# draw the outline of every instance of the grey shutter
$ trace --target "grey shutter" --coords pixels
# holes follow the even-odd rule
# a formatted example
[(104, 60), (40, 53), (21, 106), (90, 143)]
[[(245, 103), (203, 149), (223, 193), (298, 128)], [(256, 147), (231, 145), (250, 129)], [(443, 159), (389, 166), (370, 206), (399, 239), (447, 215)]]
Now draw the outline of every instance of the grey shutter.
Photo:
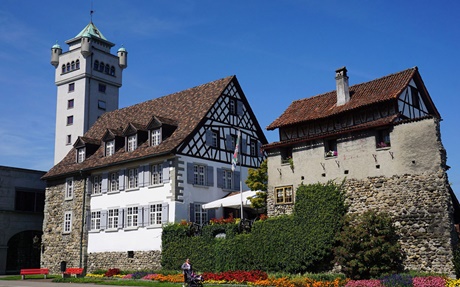
[(192, 184), (194, 184), (194, 164), (192, 163), (187, 163), (187, 183)]
[(143, 210), (144, 206), (138, 206), (138, 215), (137, 226), (142, 227), (144, 223), (142, 222), (144, 221), (143, 218)]
[(107, 210), (102, 210), (101, 213), (100, 224), (100, 228), (101, 230), (105, 230), (107, 227)]
[(238, 100), (237, 101), (237, 115), (239, 116), (243, 115), (243, 102)]
[(216, 209), (208, 209), (207, 212), (208, 217), (208, 221), (215, 218), (216, 217), (215, 213), (216, 215)]
[(150, 166), (150, 164), (149, 166), (148, 164), (143, 166), (144, 173), (143, 178), (143, 186), (149, 186), (150, 182), (151, 173)]
[(240, 190), (240, 172), (238, 171), (234, 171), (233, 173), (234, 189), (235, 190)]
[(119, 190), (121, 191), (125, 189), (125, 169), (123, 169), (119, 171)]
[(163, 169), (163, 182), (169, 182), (170, 180), (170, 174), (169, 161), (165, 161), (162, 165)]
[(232, 139), (233, 138), (232, 135), (228, 134), (227, 136), (226, 134), (226, 150), (230, 151), (233, 150)]
[(108, 173), (103, 173), (102, 176), (102, 185), (101, 189), (102, 193), (107, 193), (108, 187)]
[(208, 186), (212, 186), (214, 185), (213, 172), (213, 167), (211, 166), (207, 166), (206, 169), (206, 182), (207, 180), (206, 185)]
[(144, 166), (139, 166), (138, 169), (138, 187), (143, 187), (144, 185)]
[[(87, 180), (87, 184), (86, 188), (87, 188), (86, 192), (89, 196), (90, 195), (92, 194), (93, 183), (92, 185), (92, 177), (88, 177)], [(74, 188), (74, 187), (75, 186), (71, 187)], [(73, 184), (74, 186), (74, 181)]]
[(118, 218), (118, 229), (122, 229), (124, 226), (124, 209), (122, 208), (119, 209)]
[(206, 140), (206, 145), (211, 146), (212, 146), (212, 130), (206, 130), (206, 132), (205, 137), (206, 135), (205, 142)]
[(162, 211), (161, 216), (162, 224), (168, 223), (169, 219), (168, 203), (164, 203), (166, 202), (162, 203)]
[(241, 154), (248, 154), (247, 149), (247, 138), (242, 135), (241, 138), (241, 146), (240, 144), (241, 148), (240, 148), (241, 150)]
[(257, 141), (257, 149), (256, 153), (258, 157), (264, 156), (263, 155), (261, 151), (261, 142)]
[(143, 226), (147, 226), (151, 225), (150, 218), (150, 205), (148, 205), (143, 207)]
[[(86, 230), (89, 231), (91, 230), (91, 210), (86, 210), (86, 217), (85, 215), (86, 220), (85, 225), (86, 223)], [(72, 221), (71, 223), (71, 228), (73, 224), (72, 223), (73, 223)], [(72, 220), (73, 222), (73, 214), (72, 215)]]
[(189, 214), (190, 220), (190, 222), (195, 222), (195, 208), (194, 203), (190, 203), (189, 205), (190, 209), (189, 207), (190, 211), (189, 209), (190, 212)]
[(224, 185), (223, 180), (223, 170), (221, 168), (217, 168), (217, 178), (216, 180), (218, 189), (219, 188), (223, 188)]

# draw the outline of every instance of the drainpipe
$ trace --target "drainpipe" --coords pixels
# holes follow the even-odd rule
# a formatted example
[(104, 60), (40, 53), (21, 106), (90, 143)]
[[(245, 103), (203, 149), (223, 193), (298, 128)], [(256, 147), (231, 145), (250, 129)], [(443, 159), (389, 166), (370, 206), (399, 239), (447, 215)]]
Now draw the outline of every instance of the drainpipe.
[[(83, 239), (85, 224), (85, 220), (86, 216), (85, 212), (86, 210), (85, 206), (86, 202), (86, 192), (87, 180), (85, 176), (84, 178), (83, 196), (82, 215), (81, 224), (80, 243), (80, 253), (79, 264), (79, 268), (84, 268), (82, 267), (83, 263)], [(80, 174), (83, 178), (83, 174), (81, 169), (80, 172)]]

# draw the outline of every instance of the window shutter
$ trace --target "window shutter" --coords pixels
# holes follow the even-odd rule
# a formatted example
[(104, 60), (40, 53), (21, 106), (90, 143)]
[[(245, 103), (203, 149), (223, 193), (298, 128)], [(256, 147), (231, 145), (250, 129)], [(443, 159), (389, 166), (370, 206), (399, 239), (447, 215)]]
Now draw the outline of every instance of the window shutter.
[(205, 133), (206, 138), (205, 139), (206, 141), (206, 145), (211, 146), (212, 146), (212, 130), (208, 129), (210, 130), (206, 130), (206, 135)]
[(144, 170), (144, 175), (143, 175), (144, 177), (143, 186), (149, 186), (150, 182), (151, 173), (150, 166), (150, 164), (149, 166), (148, 164), (143, 166)]
[(214, 185), (213, 172), (213, 167), (211, 166), (207, 166), (206, 169), (206, 173), (207, 171), (206, 176), (207, 186), (212, 186)]
[(169, 182), (170, 180), (170, 170), (169, 161), (165, 161), (162, 165), (163, 169), (163, 182)]
[[(91, 195), (92, 193), (93, 184), (92, 183), (92, 179), (93, 178), (89, 177), (87, 179), (87, 187), (86, 185), (87, 190), (86, 191), (88, 195)], [(67, 189), (67, 185), (66, 183), (66, 187)], [(75, 186), (71, 187), (74, 188), (74, 187)], [(68, 190), (64, 191), (67, 192), (67, 191)]]
[(108, 187), (108, 173), (103, 173), (102, 176), (102, 185), (101, 189), (102, 193), (107, 193)]
[(232, 141), (232, 135), (228, 134), (227, 136), (226, 134), (226, 150), (230, 151), (233, 150)]
[[(86, 223), (86, 229), (87, 231), (91, 230), (91, 210), (86, 210), (86, 220), (85, 225)], [(72, 227), (72, 223), (71, 221), (71, 225)], [(73, 222), (73, 217), (72, 220)]]
[(168, 203), (164, 203), (166, 202), (162, 203), (162, 211), (161, 216), (162, 224), (168, 223), (169, 219)]
[(101, 230), (105, 230), (107, 227), (107, 210), (102, 210), (101, 213), (100, 224), (100, 228)]
[(192, 163), (187, 163), (187, 183), (192, 184), (194, 184), (194, 164)]
[(247, 149), (247, 138), (242, 135), (241, 138), (241, 154), (248, 154)]
[(209, 209), (207, 210), (208, 220), (215, 219), (216, 217), (216, 209)]
[(150, 218), (150, 205), (148, 205), (143, 207), (143, 221), (144, 225), (142, 226), (147, 226), (151, 225)]
[(263, 155), (261, 151), (261, 142), (257, 141), (257, 156), (260, 157)]
[(141, 227), (144, 226), (143, 212), (144, 206), (138, 206), (138, 217), (137, 226)]
[(138, 187), (143, 187), (144, 185), (144, 166), (139, 166), (138, 169)]
[(239, 116), (243, 115), (243, 102), (238, 100), (237, 101), (237, 115)]
[(217, 170), (217, 178), (216, 183), (217, 181), (217, 187), (219, 188), (223, 188), (224, 183), (223, 182), (223, 170), (220, 168), (215, 169)]
[(124, 209), (122, 208), (119, 209), (118, 218), (118, 229), (122, 229), (124, 226)]
[(194, 203), (190, 203), (190, 212), (189, 216), (190, 218), (190, 222), (195, 222), (195, 208)]
[(120, 170), (119, 175), (119, 189), (120, 191), (124, 190), (125, 186), (125, 169), (121, 169), (123, 170)]
[(234, 171), (233, 176), (234, 190), (240, 190), (240, 172), (238, 171)]

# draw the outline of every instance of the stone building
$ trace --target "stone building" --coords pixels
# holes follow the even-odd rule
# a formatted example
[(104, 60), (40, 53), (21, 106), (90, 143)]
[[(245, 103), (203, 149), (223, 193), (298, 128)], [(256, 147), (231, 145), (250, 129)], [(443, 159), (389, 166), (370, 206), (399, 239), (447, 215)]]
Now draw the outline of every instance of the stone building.
[(21, 268), (36, 268), (40, 267), (40, 239), (42, 232), (43, 213), (45, 197), (45, 182), (40, 179), (46, 172), (41, 171), (19, 168), (0, 166), (0, 274), (17, 274)]
[(334, 180), (341, 182), (344, 178), (348, 202), (352, 213), (373, 209), (388, 212), (392, 215), (401, 235), (401, 242), (405, 256), (404, 264), (407, 269), (453, 274), (452, 252), (459, 239), (454, 226), (460, 222), (458, 201), (449, 185), (447, 177), (446, 153), (441, 141), (440, 130), (441, 117), (432, 100), (416, 67), (393, 74), (365, 83), (349, 86), (346, 67), (336, 70), (336, 90), (309, 98), (294, 101), (267, 129), (272, 130), (278, 129), (280, 140), (264, 146), (268, 159), (268, 215), (273, 216), (292, 212), (295, 199), (295, 190), (299, 185)]

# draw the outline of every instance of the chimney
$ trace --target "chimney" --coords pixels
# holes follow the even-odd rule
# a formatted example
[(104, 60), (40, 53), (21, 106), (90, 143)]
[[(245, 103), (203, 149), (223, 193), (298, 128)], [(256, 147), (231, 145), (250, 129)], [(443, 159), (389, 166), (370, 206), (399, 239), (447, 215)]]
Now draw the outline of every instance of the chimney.
[(336, 82), (337, 102), (337, 106), (340, 106), (345, 104), (350, 101), (350, 97), (348, 79), (346, 66), (343, 67), (336, 70), (336, 77), (335, 75)]

